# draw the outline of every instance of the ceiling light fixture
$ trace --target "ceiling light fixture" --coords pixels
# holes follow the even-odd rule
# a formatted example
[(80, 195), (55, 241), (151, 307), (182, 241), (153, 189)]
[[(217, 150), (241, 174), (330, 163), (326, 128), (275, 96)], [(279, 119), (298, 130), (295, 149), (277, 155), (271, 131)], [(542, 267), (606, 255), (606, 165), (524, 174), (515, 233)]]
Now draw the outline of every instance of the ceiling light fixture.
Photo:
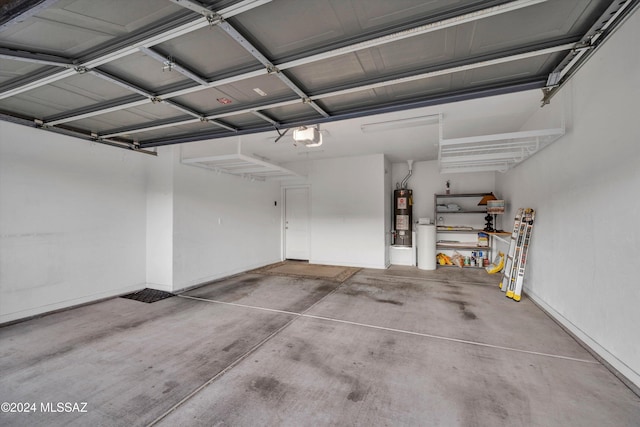
[(307, 147), (317, 147), (321, 146), (323, 142), (322, 135), (320, 132), (319, 125), (314, 126), (316, 127), (310, 127), (302, 126), (298, 128), (294, 129), (293, 133), (294, 145), (298, 143), (304, 144)]
[(430, 115), (420, 116), (404, 119), (374, 123), (369, 123), (361, 125), (361, 131), (364, 133), (386, 131), (391, 130), (430, 125), (437, 124), (439, 123), (439, 114)]

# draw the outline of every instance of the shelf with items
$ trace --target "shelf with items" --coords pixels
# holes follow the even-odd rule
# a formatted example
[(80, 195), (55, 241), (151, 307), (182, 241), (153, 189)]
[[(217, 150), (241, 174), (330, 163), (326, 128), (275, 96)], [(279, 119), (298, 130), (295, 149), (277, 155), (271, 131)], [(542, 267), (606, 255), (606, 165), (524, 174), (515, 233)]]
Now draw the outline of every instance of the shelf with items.
[[(467, 265), (463, 265), (462, 268), (482, 269), (486, 267), (480, 266), (475, 266)], [(441, 265), (437, 264), (437, 267), (440, 268), (440, 267), (445, 268), (452, 268), (450, 267), (460, 268), (459, 266), (455, 265)]]
[(471, 268), (485, 268), (484, 254), (485, 246), (478, 249), (470, 247), (468, 250), (468, 255), (464, 256), (462, 252), (458, 252), (459, 248), (455, 247), (452, 254), (448, 254), (441, 250), (437, 253), (436, 259), (437, 261), (437, 266), (447, 267), (449, 266)]
[[(499, 233), (486, 231), (483, 227), (487, 213), (487, 208), (478, 204), (484, 200), (486, 196), (493, 193), (434, 194), (434, 217), (437, 225), (436, 230), (436, 252), (451, 256), (457, 252), (468, 262), (472, 264), (463, 267), (482, 268), (491, 261), (493, 241), (493, 237)], [(447, 225), (446, 222), (455, 220), (455, 224), (465, 224), (463, 225)], [(476, 259), (481, 259), (476, 263), (472, 262)]]
[(479, 213), (486, 214), (486, 210), (465, 210), (453, 211), (440, 210), (436, 211), (436, 214), (441, 214), (439, 213), (446, 214), (475, 214)]
[[(456, 231), (474, 231), (472, 230), (484, 231), (488, 228), (482, 224), (488, 219), (477, 216), (480, 215), (488, 215), (486, 204), (486, 199), (496, 200), (492, 193), (470, 193), (448, 194), (434, 194), (434, 218), (440, 232), (443, 226)], [(444, 224), (446, 217), (451, 214), (455, 214), (454, 218), (458, 223), (464, 220), (471, 222), (463, 225), (456, 225)]]
[(466, 250), (489, 250), (489, 246), (480, 246), (472, 244), (472, 242), (446, 242), (438, 241), (436, 245), (436, 249), (450, 249), (457, 250), (455, 249)]
[[(477, 214), (487, 214), (486, 206), (478, 206), (478, 202), (481, 201), (486, 194), (484, 193), (463, 193), (459, 194), (434, 194), (434, 215), (437, 225), (444, 225), (444, 218), (449, 215), (455, 215), (456, 221), (469, 220), (473, 218), (478, 218)], [(478, 229), (483, 227), (474, 227)], [(479, 224), (483, 224), (481, 220)]]
[(436, 231), (439, 233), (473, 233), (484, 232), (484, 230), (467, 226), (437, 226)]

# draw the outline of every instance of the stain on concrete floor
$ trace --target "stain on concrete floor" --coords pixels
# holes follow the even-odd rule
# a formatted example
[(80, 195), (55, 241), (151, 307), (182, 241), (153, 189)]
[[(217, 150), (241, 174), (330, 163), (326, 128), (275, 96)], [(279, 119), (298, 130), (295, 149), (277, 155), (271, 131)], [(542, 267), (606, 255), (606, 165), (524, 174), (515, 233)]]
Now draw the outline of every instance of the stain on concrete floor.
[[(0, 414), (0, 425), (57, 426), (76, 425), (145, 426), (160, 418), (157, 425), (364, 425), (425, 426), (478, 425), (507, 426), (554, 425), (640, 425), (640, 399), (628, 389), (526, 298), (517, 304), (502, 295), (493, 279), (471, 272), (426, 274), (416, 269), (364, 270), (341, 284), (323, 280), (243, 274), (186, 292), (199, 300), (177, 297), (145, 305), (119, 298), (0, 328), (0, 399), (4, 401), (88, 401), (88, 414)], [(576, 360), (553, 358), (531, 352), (572, 357)], [(505, 327), (506, 317), (514, 322)]]

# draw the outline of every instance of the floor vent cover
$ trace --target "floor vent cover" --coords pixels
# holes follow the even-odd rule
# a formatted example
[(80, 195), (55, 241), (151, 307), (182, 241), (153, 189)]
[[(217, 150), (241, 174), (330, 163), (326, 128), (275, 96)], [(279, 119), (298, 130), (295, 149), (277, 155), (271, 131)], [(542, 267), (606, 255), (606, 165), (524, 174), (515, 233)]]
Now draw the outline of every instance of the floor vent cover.
[(145, 288), (143, 290), (129, 294), (121, 296), (121, 297), (138, 301), (146, 303), (152, 303), (158, 301), (175, 296), (173, 293), (153, 289)]

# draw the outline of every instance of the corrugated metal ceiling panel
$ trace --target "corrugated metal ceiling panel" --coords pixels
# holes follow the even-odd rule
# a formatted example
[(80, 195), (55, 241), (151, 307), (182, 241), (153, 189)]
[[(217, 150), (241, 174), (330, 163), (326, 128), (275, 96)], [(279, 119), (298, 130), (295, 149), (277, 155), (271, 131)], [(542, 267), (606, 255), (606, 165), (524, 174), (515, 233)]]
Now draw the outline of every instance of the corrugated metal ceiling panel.
[[(204, 1), (206, 18), (173, 2), (162, 0), (113, 1), (89, 0), (61, 0), (29, 17), (0, 27), (0, 113), (45, 121), (44, 126), (73, 126), (93, 139), (125, 130), (152, 144), (154, 135), (168, 136), (174, 132), (144, 131), (149, 126), (165, 125), (182, 135), (194, 129), (193, 138), (206, 137), (206, 125), (191, 126), (191, 122), (214, 118), (233, 126), (220, 132), (227, 135), (271, 128), (279, 123), (316, 122), (344, 118), (343, 113), (365, 113), (392, 108), (409, 108), (413, 103), (464, 92), (470, 96), (511, 88), (542, 86), (550, 74), (595, 23), (607, 22), (600, 17), (607, 8), (636, 8), (640, 0), (556, 1), (534, 0), (455, 1), (389, 0), (248, 0)], [(501, 63), (483, 62), (542, 48), (556, 49)], [(42, 63), (44, 59), (58, 64), (53, 66)]]

